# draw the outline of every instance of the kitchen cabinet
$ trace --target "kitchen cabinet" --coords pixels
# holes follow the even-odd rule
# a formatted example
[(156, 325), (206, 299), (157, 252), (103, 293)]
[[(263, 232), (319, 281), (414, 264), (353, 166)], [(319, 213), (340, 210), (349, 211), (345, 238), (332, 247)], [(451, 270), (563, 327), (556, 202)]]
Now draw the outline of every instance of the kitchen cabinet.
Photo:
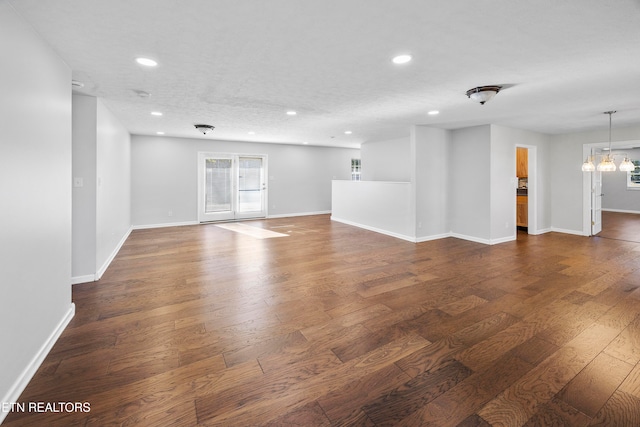
[(519, 195), (517, 196), (516, 213), (516, 225), (519, 227), (528, 227), (528, 196), (523, 196)]
[(528, 148), (522, 148), (518, 147), (516, 153), (516, 176), (520, 178), (524, 177), (528, 177)]

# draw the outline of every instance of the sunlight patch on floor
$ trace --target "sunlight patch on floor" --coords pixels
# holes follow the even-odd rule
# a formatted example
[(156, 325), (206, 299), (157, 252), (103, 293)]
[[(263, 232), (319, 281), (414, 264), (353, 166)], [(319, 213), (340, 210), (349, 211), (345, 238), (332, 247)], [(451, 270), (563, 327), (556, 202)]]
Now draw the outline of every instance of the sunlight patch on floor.
[(273, 231), (244, 224), (238, 223), (230, 223), (226, 224), (218, 224), (215, 226), (225, 229), (253, 237), (259, 239), (263, 239), (281, 237), (288, 237), (287, 234), (280, 233)]

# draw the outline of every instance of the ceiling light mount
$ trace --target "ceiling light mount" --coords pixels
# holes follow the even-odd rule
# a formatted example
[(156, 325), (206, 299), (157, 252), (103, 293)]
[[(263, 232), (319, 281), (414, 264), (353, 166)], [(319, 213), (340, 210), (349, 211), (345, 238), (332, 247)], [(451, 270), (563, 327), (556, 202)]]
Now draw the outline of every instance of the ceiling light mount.
[(205, 135), (213, 131), (215, 127), (211, 125), (203, 124), (195, 124), (194, 127), (199, 131)]
[(492, 99), (503, 87), (494, 85), (492, 86), (482, 86), (471, 89), (466, 92), (466, 95), (471, 99), (483, 105), (488, 101)]

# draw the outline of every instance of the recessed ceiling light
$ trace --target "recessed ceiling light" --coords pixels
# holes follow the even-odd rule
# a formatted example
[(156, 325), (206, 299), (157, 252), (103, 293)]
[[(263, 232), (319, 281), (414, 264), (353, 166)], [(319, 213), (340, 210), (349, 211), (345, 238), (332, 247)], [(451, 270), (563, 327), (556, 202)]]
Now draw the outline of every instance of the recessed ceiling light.
[(302, 142), (303, 145), (308, 145), (308, 142), (304, 141), (306, 142)]
[(398, 64), (402, 64), (410, 62), (412, 60), (412, 56), (407, 54), (402, 54), (404, 55), (399, 55), (393, 58), (392, 61), (393, 63)]
[(251, 135), (255, 135), (255, 132), (253, 131), (249, 131), (248, 134)]
[(155, 112), (151, 112), (151, 115), (157, 116), (161, 116), (164, 114), (161, 112), (153, 111)]
[(348, 131), (343, 132), (348, 135), (352, 134), (352, 131), (346, 130)]
[(297, 112), (295, 111), (287, 111), (286, 114), (292, 116), (298, 115), (297, 114)]
[(136, 58), (136, 60), (138, 64), (150, 67), (154, 67), (158, 65), (158, 63), (154, 60), (147, 58), (141, 57)]
[(155, 133), (158, 135), (163, 135), (166, 133), (162, 131), (159, 131)]
[(428, 114), (429, 115), (438, 115), (439, 113), (439, 111), (437, 110), (431, 110), (433, 111), (429, 111)]

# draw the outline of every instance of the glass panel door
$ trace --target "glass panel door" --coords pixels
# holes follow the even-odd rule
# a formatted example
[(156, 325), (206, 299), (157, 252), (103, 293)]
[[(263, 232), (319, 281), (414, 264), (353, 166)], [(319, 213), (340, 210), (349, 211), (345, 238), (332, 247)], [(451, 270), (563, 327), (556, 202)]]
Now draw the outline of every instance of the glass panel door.
[(591, 235), (596, 235), (601, 232), (602, 228), (602, 171), (591, 172), (592, 178), (592, 222)]
[(265, 207), (265, 190), (266, 190), (264, 169), (263, 165), (264, 161), (264, 157), (239, 157), (238, 162), (239, 167), (238, 180), (238, 217), (242, 218), (257, 217), (262, 217), (266, 216)]
[(202, 222), (234, 219), (234, 213), (235, 209), (233, 196), (234, 190), (233, 157), (216, 155), (209, 155), (205, 153), (199, 153), (198, 171), (199, 177), (198, 188), (198, 220)]
[(242, 156), (230, 154), (199, 153), (198, 158), (198, 222), (233, 220), (237, 219), (266, 217), (266, 156)]

